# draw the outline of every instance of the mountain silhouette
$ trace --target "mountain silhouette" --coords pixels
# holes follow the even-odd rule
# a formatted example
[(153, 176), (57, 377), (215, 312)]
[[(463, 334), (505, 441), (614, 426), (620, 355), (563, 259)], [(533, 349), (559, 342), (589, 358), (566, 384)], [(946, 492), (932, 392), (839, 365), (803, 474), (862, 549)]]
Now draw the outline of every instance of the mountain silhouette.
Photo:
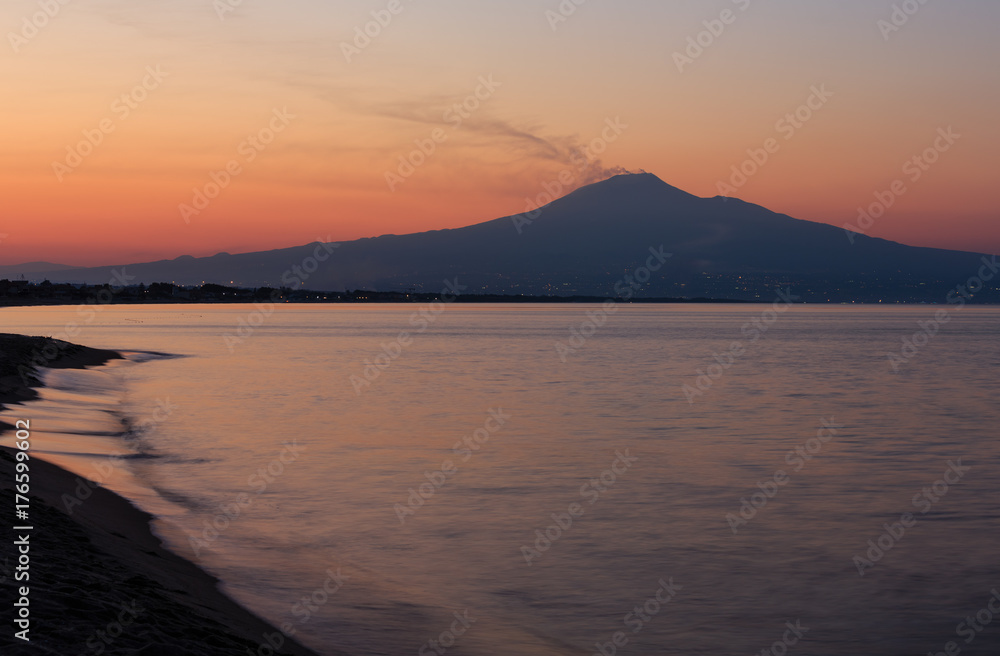
[[(672, 256), (642, 284), (634, 287), (636, 297), (701, 297), (772, 301), (778, 288), (787, 288), (807, 302), (944, 302), (947, 292), (976, 274), (983, 265), (981, 254), (909, 246), (853, 233), (825, 224), (796, 219), (731, 197), (699, 198), (667, 184), (651, 173), (619, 175), (579, 189), (534, 211), (459, 228), (361, 239), (324, 247), (317, 244), (253, 253), (190, 257), (124, 266), (134, 283), (171, 282), (184, 285), (210, 283), (338, 291), (346, 289), (441, 291), (445, 280), (457, 280), (471, 294), (615, 295), (615, 285), (637, 271), (659, 247)], [(111, 281), (115, 267), (58, 269), (24, 272), (30, 279), (101, 284)], [(999, 301), (995, 285), (990, 285), (976, 296), (976, 301)], [(16, 267), (0, 267), (0, 277), (14, 277), (22, 272)]]

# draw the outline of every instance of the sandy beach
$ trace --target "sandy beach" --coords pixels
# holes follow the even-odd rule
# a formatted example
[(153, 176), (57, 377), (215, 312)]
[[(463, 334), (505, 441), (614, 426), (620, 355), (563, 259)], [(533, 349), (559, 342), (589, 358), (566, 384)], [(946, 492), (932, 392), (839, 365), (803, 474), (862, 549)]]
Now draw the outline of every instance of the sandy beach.
[[(152, 517), (119, 496), (94, 484), (92, 495), (68, 511), (62, 495), (72, 494), (80, 482), (77, 476), (37, 458), (30, 458), (30, 532), (26, 546), (14, 545), (24, 537), (12, 529), (23, 522), (14, 521), (16, 449), (0, 448), (0, 493), (6, 517), (0, 551), (0, 579), (10, 591), (5, 615), (14, 619), (21, 586), (29, 587), (30, 644), (14, 636), (20, 629), (10, 620), (0, 638), (0, 652), (6, 655), (142, 654), (147, 656), (280, 654), (316, 656), (218, 591), (218, 580), (167, 550), (149, 528)], [(36, 398), (38, 380), (23, 369), (44, 360), (44, 366), (54, 368), (80, 368), (100, 365), (121, 355), (114, 352), (91, 349), (41, 337), (0, 335), (0, 402), (7, 406)], [(19, 555), (28, 547), (30, 580), (16, 580)], [(12, 428), (5, 423), (0, 431)]]

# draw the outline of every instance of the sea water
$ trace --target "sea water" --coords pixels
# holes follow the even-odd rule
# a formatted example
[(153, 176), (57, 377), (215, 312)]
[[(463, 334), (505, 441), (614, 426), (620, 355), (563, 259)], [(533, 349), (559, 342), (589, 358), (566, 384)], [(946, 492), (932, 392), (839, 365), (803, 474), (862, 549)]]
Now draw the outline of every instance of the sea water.
[(997, 654), (1000, 620), (988, 607), (1000, 583), (1000, 441), (997, 436), (1000, 378), (1000, 308), (725, 305), (285, 305), (106, 306), (84, 324), (73, 307), (3, 309), (3, 331), (64, 336), (67, 322), (81, 323), (73, 342), (125, 352), (126, 359), (98, 369), (49, 371), (41, 400), (3, 413), (31, 420), (36, 454), (118, 491), (158, 517), (154, 527), (171, 548), (219, 576), (227, 593), (320, 653), (379, 654), (938, 654), (953, 640), (965, 654)]

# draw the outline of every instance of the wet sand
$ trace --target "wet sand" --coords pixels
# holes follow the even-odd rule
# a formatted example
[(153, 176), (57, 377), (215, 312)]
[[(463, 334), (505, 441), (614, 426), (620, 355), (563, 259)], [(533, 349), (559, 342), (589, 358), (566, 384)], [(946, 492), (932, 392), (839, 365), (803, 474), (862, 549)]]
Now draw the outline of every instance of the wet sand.
[[(64, 494), (74, 498), (81, 478), (49, 463), (34, 458), (30, 460), (30, 513), (28, 522), (15, 521), (15, 449), (0, 447), (0, 502), (4, 518), (0, 543), (0, 577), (6, 590), (4, 616), (9, 618), (0, 636), (0, 652), (6, 656), (95, 654), (159, 656), (277, 654), (317, 656), (219, 592), (218, 580), (165, 548), (149, 527), (152, 517), (121, 497), (95, 484), (81, 504), (66, 504)], [(24, 369), (48, 347), (45, 366), (53, 368), (97, 367), (120, 354), (60, 343), (55, 340), (0, 334), (0, 403), (8, 405), (36, 398), (38, 380)], [(30, 644), (15, 637), (14, 610), (15, 594), (21, 586), (29, 586)], [(30, 580), (15, 581), (19, 552), (14, 544), (25, 532), (15, 535), (12, 526), (26, 524), (34, 528), (29, 534)]]

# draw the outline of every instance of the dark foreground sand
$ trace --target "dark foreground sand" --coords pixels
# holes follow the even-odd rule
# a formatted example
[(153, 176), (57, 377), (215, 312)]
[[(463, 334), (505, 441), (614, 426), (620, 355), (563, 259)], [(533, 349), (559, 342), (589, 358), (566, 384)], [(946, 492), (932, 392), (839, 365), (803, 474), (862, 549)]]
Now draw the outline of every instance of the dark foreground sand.
[[(164, 549), (149, 527), (150, 516), (110, 491), (99, 487), (68, 515), (61, 495), (74, 493), (78, 483), (76, 475), (33, 457), (30, 461), (30, 581), (14, 581), (18, 557), (13, 526), (22, 524), (14, 516), (15, 449), (0, 448), (0, 574), (4, 622), (0, 634), (0, 652), (3, 656), (40, 655), (74, 656), (85, 654), (163, 656), (186, 655), (222, 656), (286, 654), (300, 656), (316, 656), (313, 652), (296, 643), (219, 592), (218, 581), (189, 562)], [(0, 334), (0, 404), (32, 399), (36, 394), (25, 385), (17, 369), (48, 343), (42, 339)], [(59, 355), (45, 364), (50, 367), (81, 367), (98, 365), (120, 356), (113, 352), (66, 346), (59, 349)], [(14, 605), (19, 587), (30, 587), (30, 644), (15, 638)]]

